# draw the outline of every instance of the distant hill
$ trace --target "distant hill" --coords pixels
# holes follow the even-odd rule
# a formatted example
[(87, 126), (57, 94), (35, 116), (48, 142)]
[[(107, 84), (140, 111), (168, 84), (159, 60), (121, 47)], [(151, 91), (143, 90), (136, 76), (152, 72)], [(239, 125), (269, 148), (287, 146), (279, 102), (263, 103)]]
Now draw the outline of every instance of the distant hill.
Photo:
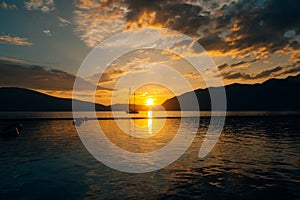
[[(251, 85), (245, 84), (234, 84), (225, 86), (227, 101), (227, 110), (232, 111), (300, 111), (300, 75), (292, 77), (289, 77), (285, 79), (271, 79), (261, 84), (255, 84)], [(55, 97), (31, 90), (20, 88), (8, 88), (0, 88), (0, 112), (9, 111), (72, 111), (72, 99), (61, 98)], [(188, 92), (183, 95), (166, 100), (162, 105), (166, 110), (180, 110), (178, 99), (184, 102), (184, 106), (185, 110), (194, 110), (189, 104), (191, 98), (192, 92)], [(210, 97), (208, 89), (199, 89), (195, 91), (201, 111), (202, 110), (210, 110), (211, 106)], [(76, 100), (83, 108), (86, 105), (95, 105), (96, 111), (109, 111), (111, 107), (98, 104)], [(127, 110), (127, 105), (123, 104), (117, 104), (112, 106), (116, 110)], [(148, 110), (148, 106), (136, 105), (137, 110)], [(221, 89), (218, 87), (211, 88), (211, 89), (217, 91)], [(154, 107), (153, 110), (160, 109)]]
[[(72, 111), (72, 99), (60, 98), (55, 97), (47, 95), (42, 93), (27, 89), (19, 88), (0, 88), (0, 111), (57, 111)], [(110, 108), (106, 106), (99, 104), (95, 104), (96, 110), (103, 111), (109, 110)], [(90, 104), (92, 103), (81, 101), (75, 100), (82, 105)]]
[[(255, 84), (251, 85), (245, 84), (234, 84), (225, 86), (226, 93), (227, 99), (227, 110), (232, 111), (300, 111), (300, 75), (292, 77), (292, 76), (285, 79), (271, 79), (261, 84)], [(191, 97), (192, 92), (188, 92), (183, 95), (166, 100), (162, 105), (167, 110), (180, 110), (178, 99), (184, 103), (185, 110), (194, 110), (189, 104)], [(197, 97), (200, 109), (203, 110), (211, 110), (211, 104), (210, 97), (208, 89), (197, 89), (195, 93)], [(217, 91), (220, 90), (220, 87), (215, 87), (211, 90)]]

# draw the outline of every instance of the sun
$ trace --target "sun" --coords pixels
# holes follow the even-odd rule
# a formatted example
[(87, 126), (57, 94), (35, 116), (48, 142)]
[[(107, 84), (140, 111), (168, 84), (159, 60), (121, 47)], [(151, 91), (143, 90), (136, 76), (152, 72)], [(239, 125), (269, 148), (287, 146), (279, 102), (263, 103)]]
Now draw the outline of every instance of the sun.
[(146, 104), (147, 106), (151, 106), (154, 105), (154, 100), (150, 98), (146, 100)]

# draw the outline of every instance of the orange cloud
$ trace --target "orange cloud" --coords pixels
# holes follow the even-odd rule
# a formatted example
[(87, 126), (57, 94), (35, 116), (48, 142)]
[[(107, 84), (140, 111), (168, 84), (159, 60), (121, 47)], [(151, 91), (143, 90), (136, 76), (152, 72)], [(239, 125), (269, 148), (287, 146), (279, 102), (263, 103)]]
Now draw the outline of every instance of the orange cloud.
[(15, 45), (20, 46), (31, 46), (32, 44), (33, 43), (29, 42), (27, 38), (15, 37), (7, 35), (3, 35), (1, 36), (0, 37), (0, 43), (7, 44)]
[(148, 27), (162, 28), (163, 26), (163, 24), (157, 22), (156, 17), (156, 13), (155, 11), (151, 12), (144, 11), (138, 18), (138, 20), (130, 22), (127, 23), (126, 29), (128, 30), (132, 30), (132, 29)]
[(300, 50), (296, 51), (294, 51), (291, 56), (290, 59), (290, 60), (296, 62), (294, 61), (299, 62), (300, 60)]
[(200, 74), (198, 74), (194, 72), (188, 72), (190, 73), (185, 73), (184, 76), (189, 77), (195, 78), (200, 77)]
[(100, 4), (92, 0), (80, 0), (77, 4), (76, 6), (79, 8), (87, 8), (99, 6)]

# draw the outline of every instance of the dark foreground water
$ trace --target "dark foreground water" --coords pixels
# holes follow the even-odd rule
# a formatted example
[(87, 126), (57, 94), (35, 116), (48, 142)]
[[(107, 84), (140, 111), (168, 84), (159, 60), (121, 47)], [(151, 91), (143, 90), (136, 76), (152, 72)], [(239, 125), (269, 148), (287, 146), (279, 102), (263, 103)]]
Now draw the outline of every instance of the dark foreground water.
[[(110, 169), (93, 158), (87, 151), (81, 142), (71, 120), (51, 120), (23, 121), (24, 130), (22, 134), (15, 138), (0, 138), (0, 199), (136, 199), (255, 199), (300, 199), (300, 118), (296, 116), (285, 117), (265, 116), (253, 117), (228, 117), (222, 134), (213, 150), (206, 158), (202, 159), (197, 157), (203, 134), (207, 128), (209, 119), (205, 118), (201, 119), (197, 136), (189, 150), (177, 161), (164, 169), (144, 174), (129, 174)], [(165, 125), (169, 131), (179, 123), (177, 119), (168, 119)], [(126, 147), (127, 139), (121, 138), (117, 141)], [(2, 127), (12, 121), (0, 121)], [(106, 125), (109, 126), (110, 120), (105, 120)], [(143, 120), (137, 123), (143, 124)], [(113, 128), (109, 131), (114, 132)]]

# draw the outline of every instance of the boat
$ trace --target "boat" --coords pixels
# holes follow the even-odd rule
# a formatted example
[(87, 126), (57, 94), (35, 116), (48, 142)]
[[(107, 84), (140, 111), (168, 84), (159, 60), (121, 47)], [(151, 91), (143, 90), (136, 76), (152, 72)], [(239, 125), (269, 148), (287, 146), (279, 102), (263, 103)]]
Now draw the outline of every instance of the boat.
[(1, 130), (0, 131), (0, 136), (5, 136), (3, 137), (7, 136), (5, 137), (10, 136), (17, 136), (21, 133), (22, 129), (22, 124), (18, 124), (20, 125), (12, 125), (8, 126)]
[(129, 114), (138, 114), (140, 112), (138, 110), (134, 109), (130, 109), (127, 111), (125, 111)]
[(135, 91), (133, 94), (134, 99), (133, 108), (131, 108), (131, 102), (130, 104), (131, 97), (130, 99), (131, 95), (131, 89), (129, 89), (129, 108), (126, 112), (129, 114), (138, 114), (139, 112), (135, 107)]
[(73, 124), (74, 126), (79, 127), (84, 123), (88, 121), (88, 117), (86, 116), (83, 118), (76, 118), (73, 120)]

